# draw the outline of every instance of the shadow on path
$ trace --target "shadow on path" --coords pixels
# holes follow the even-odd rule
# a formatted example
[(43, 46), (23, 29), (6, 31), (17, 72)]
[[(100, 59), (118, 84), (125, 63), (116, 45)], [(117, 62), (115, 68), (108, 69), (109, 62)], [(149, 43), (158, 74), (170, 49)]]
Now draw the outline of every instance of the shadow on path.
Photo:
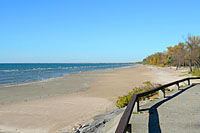
[(159, 119), (159, 115), (157, 109), (157, 108), (163, 104), (164, 103), (174, 98), (190, 88), (194, 86), (195, 85), (192, 85), (188, 87), (180, 90), (180, 91), (171, 96), (167, 96), (166, 99), (163, 100), (157, 103), (150, 108), (149, 109), (145, 109), (145, 110), (149, 110), (149, 120), (148, 125), (149, 133), (160, 133), (162, 132), (160, 126)]

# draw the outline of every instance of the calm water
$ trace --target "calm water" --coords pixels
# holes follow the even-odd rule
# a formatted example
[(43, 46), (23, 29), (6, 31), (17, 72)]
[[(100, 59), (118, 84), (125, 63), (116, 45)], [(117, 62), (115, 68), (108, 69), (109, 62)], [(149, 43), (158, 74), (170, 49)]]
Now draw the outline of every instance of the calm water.
[(134, 64), (0, 64), (0, 85), (5, 85), (10, 84), (27, 82), (39, 80), (48, 78), (52, 78), (64, 75), (64, 74), (68, 74), (77, 72), (86, 71), (97, 70), (102, 69), (117, 68), (121, 67), (130, 66)]

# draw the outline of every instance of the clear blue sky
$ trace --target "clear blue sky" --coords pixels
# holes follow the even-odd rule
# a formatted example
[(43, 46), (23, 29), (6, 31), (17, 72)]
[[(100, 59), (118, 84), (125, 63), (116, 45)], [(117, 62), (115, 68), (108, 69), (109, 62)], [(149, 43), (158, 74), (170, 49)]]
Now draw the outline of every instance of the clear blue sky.
[(0, 62), (65, 62), (127, 62), (140, 61), (146, 56), (155, 52), (163, 51), (167, 46), (174, 45), (181, 41), (184, 41), (184, 37), (187, 37), (188, 33), (195, 35), (200, 35), (200, 0), (53, 0), (0, 0)]

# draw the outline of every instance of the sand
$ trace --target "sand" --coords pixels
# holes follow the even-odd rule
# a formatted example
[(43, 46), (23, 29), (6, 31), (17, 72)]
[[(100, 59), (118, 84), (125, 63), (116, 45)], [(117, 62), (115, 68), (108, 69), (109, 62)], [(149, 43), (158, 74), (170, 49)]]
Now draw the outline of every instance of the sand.
[(70, 130), (79, 124), (83, 124), (93, 119), (93, 116), (106, 112), (115, 108), (115, 102), (118, 96), (126, 94), (133, 89), (133, 87), (141, 84), (146, 81), (151, 81), (162, 84), (184, 78), (182, 75), (185, 69), (175, 71), (175, 68), (159, 68), (150, 66), (138, 65), (137, 66), (113, 69), (102, 70), (83, 72), (67, 75), (53, 79), (21, 84), (6, 86), (0, 86), (0, 132), (29, 133), (44, 133), (48, 132), (52, 133), (61, 131)]

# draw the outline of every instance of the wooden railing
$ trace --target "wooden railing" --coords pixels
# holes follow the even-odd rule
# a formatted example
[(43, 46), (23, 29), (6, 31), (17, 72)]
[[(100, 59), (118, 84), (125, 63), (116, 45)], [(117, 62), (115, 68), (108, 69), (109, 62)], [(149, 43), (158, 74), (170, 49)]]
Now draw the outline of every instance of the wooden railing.
[(145, 96), (149, 94), (151, 94), (160, 90), (164, 93), (164, 98), (165, 96), (165, 91), (164, 89), (173, 85), (177, 85), (179, 90), (179, 83), (186, 81), (188, 81), (188, 85), (190, 85), (190, 80), (195, 79), (200, 79), (200, 77), (189, 77), (191, 78), (186, 78), (176, 81), (163, 85), (148, 91), (136, 94), (133, 95), (129, 102), (129, 103), (120, 120), (117, 128), (115, 132), (116, 133), (125, 133), (127, 130), (127, 126), (128, 128), (130, 118), (134, 107), (136, 102), (137, 102), (137, 110), (139, 110), (139, 98)]

